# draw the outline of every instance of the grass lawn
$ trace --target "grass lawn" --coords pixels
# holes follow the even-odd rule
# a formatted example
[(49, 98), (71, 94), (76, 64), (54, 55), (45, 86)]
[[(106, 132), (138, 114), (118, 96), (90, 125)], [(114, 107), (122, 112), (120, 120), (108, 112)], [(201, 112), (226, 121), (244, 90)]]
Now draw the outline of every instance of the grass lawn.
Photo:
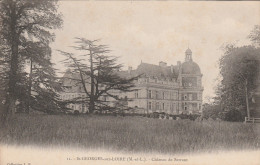
[(260, 142), (259, 129), (260, 125), (239, 123), (223, 122), (197, 122), (186, 120), (174, 121), (176, 120), (163, 120), (140, 117), (131, 117), (97, 116), (93, 116), (47, 115), (23, 115), (20, 114), (13, 117), (6, 130), (0, 130), (0, 142), (7, 144), (51, 146), (56, 146), (72, 147), (86, 149), (102, 149), (114, 151), (139, 152), (175, 153), (204, 152), (208, 152), (220, 150), (251, 150), (260, 149)]

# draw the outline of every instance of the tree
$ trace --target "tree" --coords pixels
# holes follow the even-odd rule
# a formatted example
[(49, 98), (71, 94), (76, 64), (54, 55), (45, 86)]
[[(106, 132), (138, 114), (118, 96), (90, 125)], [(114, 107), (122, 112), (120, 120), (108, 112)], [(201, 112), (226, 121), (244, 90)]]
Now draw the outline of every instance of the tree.
[(62, 91), (61, 85), (58, 78), (56, 76), (55, 71), (52, 66), (53, 64), (51, 63), (49, 58), (40, 58), (41, 62), (38, 62), (35, 58), (31, 58), (35, 60), (31, 62), (32, 66), (31, 75), (29, 81), (29, 98), (30, 98), (27, 103), (27, 109), (29, 105), (32, 109), (49, 113), (51, 113), (59, 111), (64, 107), (59, 99), (59, 97), (58, 92)]
[(225, 49), (225, 54), (220, 60), (220, 73), (223, 78), (219, 87), (219, 93), (221, 100), (221, 102), (227, 111), (235, 110), (240, 112), (245, 117), (245, 113), (250, 118), (249, 96), (250, 92), (254, 90), (256, 86), (256, 77), (259, 70), (259, 61), (256, 59), (260, 56), (259, 49), (252, 46), (235, 47), (231, 45), (227, 45)]
[(36, 0), (32, 1), (28, 0), (2, 0), (0, 3), (0, 12), (1, 24), (0, 29), (1, 42), (1, 46), (4, 50), (5, 61), (8, 66), (8, 76), (7, 93), (8, 91), (7, 99), (7, 103), (8, 107), (3, 113), (3, 120), (1, 121), (5, 121), (9, 111), (10, 113), (14, 111), (17, 98), (16, 92), (19, 81), (20, 72), (19, 71), (25, 66), (24, 61), (34, 55), (38, 57), (42, 55), (37, 52), (38, 47), (34, 45), (38, 43), (45, 47), (49, 47), (49, 43), (54, 40), (54, 34), (50, 32), (50, 29), (60, 28), (62, 22), (60, 16), (57, 12), (57, 0), (46, 0), (48, 1)]
[(260, 25), (255, 25), (254, 29), (252, 30), (248, 37), (250, 38), (250, 39), (253, 43), (254, 44), (258, 46), (260, 46)]
[[(139, 77), (132, 77), (128, 78), (120, 76), (118, 73), (122, 66), (123, 65), (117, 64), (117, 57), (103, 55), (109, 52), (106, 45), (99, 45), (95, 44), (100, 40), (93, 40), (93, 41), (82, 38), (76, 38), (77, 40), (76, 42), (77, 46), (74, 46), (75, 49), (80, 51), (87, 52), (82, 55), (83, 59), (79, 59), (74, 54), (66, 52), (60, 51), (67, 58), (63, 62), (75, 72), (75, 73), (80, 75), (78, 80), (82, 85), (85, 92), (88, 98), (89, 108), (89, 112), (92, 113), (97, 107), (101, 108), (103, 106), (108, 106), (107, 101), (100, 98), (103, 96), (113, 97), (116, 101), (122, 99), (118, 97), (118, 92), (128, 92), (133, 91), (135, 86), (133, 82)], [(89, 85), (90, 86), (90, 90), (86, 87)]]

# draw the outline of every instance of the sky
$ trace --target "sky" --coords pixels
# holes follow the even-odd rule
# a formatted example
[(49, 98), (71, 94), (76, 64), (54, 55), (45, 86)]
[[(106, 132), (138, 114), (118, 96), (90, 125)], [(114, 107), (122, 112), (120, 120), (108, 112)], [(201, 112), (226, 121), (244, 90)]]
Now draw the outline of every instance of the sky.
[(64, 58), (57, 50), (61, 50), (71, 52), (75, 52), (70, 46), (75, 45), (75, 37), (83, 37), (90, 40), (101, 39), (100, 44), (108, 45), (111, 51), (109, 55), (120, 56), (119, 62), (124, 64), (124, 70), (131, 66), (135, 69), (141, 62), (159, 65), (159, 61), (167, 62), (167, 65), (176, 65), (178, 60), (184, 62), (185, 54), (185, 50), (189, 47), (193, 53), (193, 61), (199, 64), (203, 76), (202, 81), (204, 88), (203, 98), (205, 102), (209, 101), (208, 98), (213, 97), (215, 88), (219, 80), (219, 75), (218, 60), (223, 54), (222, 46), (231, 43), (238, 46), (251, 44), (247, 37), (255, 25), (260, 24), (260, 2), (234, 1), (230, 2), (208, 1), (193, 2), (181, 1), (79, 1), (60, 1), (58, 10), (63, 14), (63, 28), (55, 31), (56, 39), (52, 44), (53, 51), (53, 55), (52, 59), (58, 69), (63, 71), (67, 69), (59, 62)]

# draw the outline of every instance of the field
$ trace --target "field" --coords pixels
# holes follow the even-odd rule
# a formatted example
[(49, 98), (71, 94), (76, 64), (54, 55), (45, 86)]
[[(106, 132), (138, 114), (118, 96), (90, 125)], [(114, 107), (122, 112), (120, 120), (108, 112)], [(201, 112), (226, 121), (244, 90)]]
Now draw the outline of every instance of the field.
[(174, 121), (176, 120), (163, 120), (141, 117), (133, 117), (129, 116), (125, 117), (105, 116), (85, 116), (55, 115), (17, 115), (12, 118), (12, 122), (9, 122), (7, 129), (1, 131), (0, 142), (5, 144), (28, 145), (72, 147), (86, 149), (104, 149), (110, 151), (120, 151), (134, 153), (134, 152), (159, 153), (180, 153), (209, 152), (221, 150), (259, 150), (260, 146), (259, 125), (253, 124), (208, 121), (204, 122), (197, 122), (186, 120)]

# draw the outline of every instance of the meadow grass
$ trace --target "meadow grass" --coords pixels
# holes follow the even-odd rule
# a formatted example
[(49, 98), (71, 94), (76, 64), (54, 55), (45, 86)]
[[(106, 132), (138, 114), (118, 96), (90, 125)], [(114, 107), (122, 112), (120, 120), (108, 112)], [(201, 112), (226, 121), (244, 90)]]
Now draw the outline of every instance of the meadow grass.
[(197, 122), (186, 120), (174, 121), (176, 120), (163, 120), (140, 117), (130, 117), (132, 116), (123, 117), (86, 115), (82, 116), (56, 115), (20, 115), (13, 116), (6, 129), (0, 130), (0, 142), (7, 144), (29, 145), (75, 147), (85, 149), (102, 149), (114, 151), (137, 152), (144, 152), (171, 153), (208, 152), (222, 150), (251, 150), (259, 149), (260, 139), (258, 132), (260, 125), (239, 123), (207, 121), (205, 122)]

